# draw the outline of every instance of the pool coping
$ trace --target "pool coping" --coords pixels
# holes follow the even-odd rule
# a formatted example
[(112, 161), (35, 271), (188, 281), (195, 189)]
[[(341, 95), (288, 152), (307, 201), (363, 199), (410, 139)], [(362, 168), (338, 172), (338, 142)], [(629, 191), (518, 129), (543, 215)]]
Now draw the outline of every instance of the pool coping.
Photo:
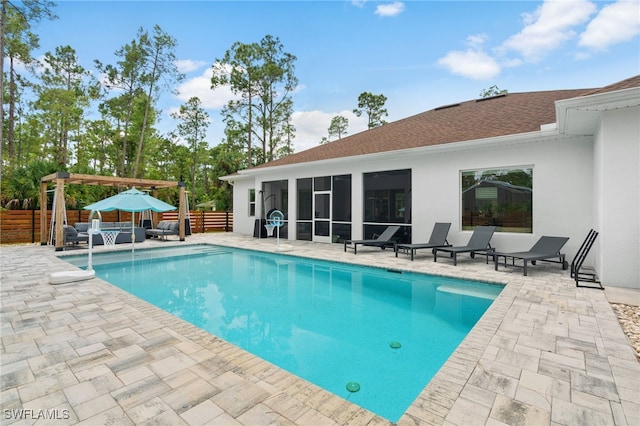
[[(386, 420), (274, 366), (97, 278), (87, 282), (50, 286), (47, 281), (48, 272), (70, 268), (51, 248), (30, 245), (2, 248), (2, 408), (52, 409), (69, 410), (68, 424), (93, 424), (113, 421), (137, 424), (159, 419), (175, 424), (390, 424)], [(445, 259), (436, 263), (424, 256), (413, 261), (374, 249), (344, 254), (341, 245), (286, 241), (287, 254), (426, 273), (505, 284), (505, 289), (402, 417), (397, 424), (575, 424), (585, 419), (608, 424), (636, 424), (640, 418), (640, 384), (629, 378), (640, 377), (640, 366), (602, 290), (576, 288), (567, 273), (556, 267), (535, 267), (526, 278), (518, 270), (496, 271), (480, 259), (461, 261), (456, 268)], [(203, 234), (188, 237), (188, 244), (207, 243), (274, 252), (273, 239), (260, 240), (234, 234)], [(139, 249), (186, 243), (175, 241), (157, 243), (149, 241)]]

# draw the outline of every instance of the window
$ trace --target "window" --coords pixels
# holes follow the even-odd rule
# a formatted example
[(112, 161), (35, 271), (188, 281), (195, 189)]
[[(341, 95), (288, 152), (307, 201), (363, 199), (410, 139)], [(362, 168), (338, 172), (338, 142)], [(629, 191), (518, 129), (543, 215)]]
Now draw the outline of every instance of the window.
[(352, 179), (351, 175), (339, 175), (333, 176), (332, 209), (332, 218), (333, 222), (331, 226), (333, 241), (338, 242), (351, 239), (351, 224), (352, 196)]
[(389, 224), (405, 224), (393, 237), (400, 243), (411, 243), (411, 190), (411, 169), (397, 170), (363, 174), (364, 196), (364, 220), (363, 235), (365, 239), (373, 238), (375, 234), (381, 234)]
[(351, 222), (351, 175), (340, 175), (338, 176), (333, 176), (333, 191), (332, 195), (333, 199), (332, 208), (332, 217), (333, 221), (346, 222)]
[(411, 203), (411, 170), (397, 170), (384, 172), (368, 173), (364, 174), (364, 222), (389, 223), (411, 223), (410, 217)]
[(249, 192), (249, 216), (255, 216), (255, 210), (256, 206), (255, 197), (255, 189), (250, 189)]
[(498, 232), (532, 233), (532, 202), (533, 180), (533, 167), (512, 167), (496, 169), (461, 171), (462, 226), (463, 230), (471, 230), (480, 225), (495, 225)]
[(331, 176), (325, 176), (323, 177), (318, 177), (314, 178), (314, 191), (330, 191), (331, 189)]
[(298, 222), (297, 225), (297, 234), (296, 236), (297, 240), (310, 241), (312, 241), (312, 222)]
[(312, 220), (312, 178), (304, 178), (302, 179), (297, 179), (298, 204), (297, 215), (297, 220)]

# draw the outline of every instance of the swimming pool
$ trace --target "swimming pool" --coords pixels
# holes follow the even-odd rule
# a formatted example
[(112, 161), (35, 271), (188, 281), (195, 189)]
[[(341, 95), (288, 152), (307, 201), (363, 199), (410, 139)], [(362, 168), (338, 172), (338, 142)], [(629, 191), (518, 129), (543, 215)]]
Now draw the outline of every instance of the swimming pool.
[[(94, 254), (93, 265), (99, 277), (203, 329), (325, 389), (392, 421), (397, 421), (446, 360), (501, 291), (502, 286), (470, 281), (342, 264), (283, 255), (209, 245), (197, 245), (128, 252)], [(86, 268), (87, 255), (63, 257), (66, 261)]]

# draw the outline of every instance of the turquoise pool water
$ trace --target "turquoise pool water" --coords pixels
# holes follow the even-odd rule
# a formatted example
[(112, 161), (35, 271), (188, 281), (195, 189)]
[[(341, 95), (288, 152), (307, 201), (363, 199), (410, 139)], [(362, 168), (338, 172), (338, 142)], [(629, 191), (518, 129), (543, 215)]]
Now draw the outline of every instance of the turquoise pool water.
[[(503, 286), (420, 274), (395, 272), (284, 255), (207, 245), (190, 246), (93, 255), (93, 265), (99, 277), (203, 329), (325, 389), (392, 421), (397, 421), (463, 339), (501, 291)], [(87, 255), (63, 257), (77, 266), (86, 267)]]

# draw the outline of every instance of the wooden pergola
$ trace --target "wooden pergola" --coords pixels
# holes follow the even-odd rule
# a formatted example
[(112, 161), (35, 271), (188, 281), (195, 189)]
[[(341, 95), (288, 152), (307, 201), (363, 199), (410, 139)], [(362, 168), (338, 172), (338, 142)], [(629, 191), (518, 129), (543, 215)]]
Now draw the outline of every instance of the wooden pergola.
[[(41, 178), (41, 196), (40, 209), (41, 245), (47, 245), (48, 241), (47, 222), (47, 185), (50, 181), (55, 183), (56, 203), (52, 208), (55, 212), (55, 218), (63, 217), (65, 198), (65, 184), (71, 184), (94, 185), (143, 188), (152, 190), (152, 195), (157, 198), (157, 189), (162, 188), (179, 187), (179, 208), (178, 212), (180, 241), (185, 241), (186, 197), (186, 190), (184, 182), (156, 180), (89, 175), (64, 172), (59, 172)], [(64, 247), (64, 225), (62, 220), (56, 220), (55, 227), (55, 251), (61, 251)], [(154, 216), (154, 223), (158, 220)]]

